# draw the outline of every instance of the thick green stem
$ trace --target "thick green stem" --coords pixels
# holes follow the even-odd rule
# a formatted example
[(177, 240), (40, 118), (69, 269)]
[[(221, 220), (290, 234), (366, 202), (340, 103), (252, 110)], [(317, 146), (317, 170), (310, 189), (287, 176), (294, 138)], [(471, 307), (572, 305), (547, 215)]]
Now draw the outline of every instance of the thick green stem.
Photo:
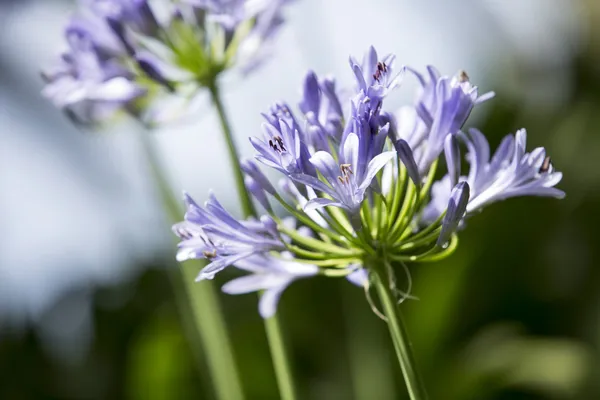
[(232, 167), (238, 194), (244, 216), (246, 217), (257, 214), (256, 212), (251, 199), (246, 189), (244, 181), (244, 176), (241, 167), (239, 154), (236, 147), (232, 132), (220, 95), (217, 85), (213, 83), (209, 88), (211, 95), (212, 101), (218, 113), (219, 119), (223, 133), (223, 135), (226, 141), (229, 158), (229, 165)]
[[(174, 276), (172, 280), (174, 285), (175, 295), (183, 314), (187, 314), (185, 309), (190, 307), (197, 333), (202, 343), (202, 348), (206, 356), (208, 367), (214, 386), (217, 398), (224, 400), (243, 400), (244, 396), (231, 345), (220, 307), (218, 297), (212, 282), (205, 282), (199, 285), (194, 282), (195, 276), (205, 264), (202, 260), (190, 260), (181, 266), (177, 266), (171, 274), (182, 274), (183, 276)], [(161, 196), (162, 201), (171, 223), (175, 223), (182, 219), (184, 211), (174, 195), (162, 170), (150, 136), (148, 132), (142, 132), (144, 148), (151, 172)]]
[[(282, 400), (295, 400), (295, 393), (292, 374), (287, 358), (287, 354), (280, 324), (276, 315), (264, 321), (267, 338), (270, 349), (277, 381)], [(244, 217), (258, 216), (244, 182), (244, 178), (240, 163), (240, 159), (225, 111), (216, 81), (209, 88), (213, 102), (217, 110), (224, 137), (227, 145), (230, 165), (232, 166), (235, 178), (237, 190), (240, 200)]]
[(387, 323), (397, 356), (411, 400), (423, 400), (427, 399), (427, 395), (417, 370), (412, 351), (411, 344), (398, 307), (397, 301), (389, 286), (389, 278), (387, 278), (384, 271), (377, 271), (373, 276), (373, 285), (375, 286), (383, 308), (383, 311), (387, 319)]

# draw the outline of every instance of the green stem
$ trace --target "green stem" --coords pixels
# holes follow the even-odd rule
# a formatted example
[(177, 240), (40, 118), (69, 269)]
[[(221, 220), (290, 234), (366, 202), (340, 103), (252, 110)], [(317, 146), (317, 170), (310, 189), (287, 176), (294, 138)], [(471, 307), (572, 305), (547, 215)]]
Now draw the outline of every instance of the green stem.
[(293, 379), (287, 358), (287, 354), (285, 350), (285, 344), (283, 341), (283, 337), (279, 320), (276, 315), (270, 318), (265, 319), (264, 323), (267, 334), (269, 346), (271, 351), (272, 359), (280, 394), (282, 400), (294, 400), (296, 397)]
[(383, 268), (379, 268), (377, 272), (373, 274), (373, 283), (376, 289), (381, 302), (395, 350), (404, 378), (410, 398), (412, 400), (423, 400), (427, 399), (426, 392), (416, 368), (416, 364), (412, 352), (412, 347), (395, 297), (389, 287), (389, 278), (383, 278), (384, 274)]
[[(244, 177), (240, 163), (240, 159), (220, 95), (216, 81), (208, 86), (212, 100), (218, 112), (219, 119), (226, 142), (228, 150), (230, 164), (233, 168), (237, 190), (240, 200), (244, 217), (258, 216), (244, 182)], [(265, 325), (266, 334), (270, 349), (277, 381), (282, 400), (295, 400), (295, 393), (292, 374), (287, 358), (287, 354), (281, 329), (277, 316), (274, 316), (264, 321)]]
[[(205, 264), (200, 260), (191, 260), (176, 268), (176, 273), (183, 274), (172, 279), (177, 300), (181, 309), (185, 310), (188, 306), (183, 303), (187, 303), (191, 309), (191, 314), (205, 353), (210, 374), (215, 387), (217, 398), (224, 400), (240, 400), (244, 399), (241, 383), (233, 354), (232, 346), (230, 341), (216, 291), (212, 282), (205, 282), (200, 285), (194, 284), (194, 277)], [(152, 142), (152, 138), (148, 132), (142, 132), (144, 148), (150, 169), (171, 223), (178, 222), (183, 216), (184, 211), (172, 192), (162, 169)]]
[(217, 85), (216, 83), (208, 87), (211, 94), (212, 101), (218, 113), (220, 123), (227, 146), (230, 164), (233, 170), (238, 195), (241, 203), (243, 214), (246, 217), (257, 214), (256, 213), (254, 206), (245, 186), (243, 172), (241, 168), (240, 159), (235, 143), (230, 125), (227, 118)]

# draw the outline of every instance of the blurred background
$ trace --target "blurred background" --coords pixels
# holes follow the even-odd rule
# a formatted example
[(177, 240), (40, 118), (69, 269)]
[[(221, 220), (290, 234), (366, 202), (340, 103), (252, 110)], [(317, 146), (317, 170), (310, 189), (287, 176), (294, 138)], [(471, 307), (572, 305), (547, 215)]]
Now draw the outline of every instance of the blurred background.
[[(559, 186), (567, 192), (566, 200), (521, 198), (493, 205), (469, 221), (456, 254), (445, 262), (411, 266), (418, 299), (403, 304), (419, 364), (433, 399), (600, 399), (600, 242), (597, 231), (600, 223), (600, 5), (596, 0), (503, 0), (399, 1), (299, 0), (287, 10), (288, 21), (279, 37), (273, 59), (246, 80), (232, 77), (225, 82), (225, 99), (243, 154), (253, 155), (246, 138), (259, 132), (261, 111), (280, 98), (297, 103), (303, 73), (310, 67), (320, 74), (333, 73), (344, 84), (353, 80), (346, 61), (349, 54), (360, 56), (371, 43), (382, 53), (395, 52), (399, 62), (421, 69), (431, 63), (447, 75), (463, 68), (483, 91), (496, 90), (497, 98), (476, 110), (467, 125), (481, 127), (495, 148), (502, 136), (525, 126), (529, 134), (528, 148), (544, 145), (565, 177)], [(169, 229), (147, 171), (138, 140), (139, 128), (126, 122), (95, 135), (77, 129), (41, 95), (40, 69), (50, 64), (63, 45), (61, 28), (75, 4), (65, 0), (0, 0), (0, 399), (214, 399), (206, 369), (197, 362), (184, 335), (167, 271), (177, 267)], [(322, 278), (297, 282), (283, 295), (280, 309), (302, 399), (403, 399), (405, 389), (384, 323), (372, 314), (361, 291), (344, 282)], [(212, 188), (231, 210), (238, 206), (214, 114), (207, 104), (193, 120), (164, 128), (155, 136), (175, 191), (185, 189), (201, 201)], [(277, 390), (255, 296), (222, 296), (222, 300), (248, 399), (277, 399)], [(408, 81), (386, 104), (390, 111), (411, 99), (414, 83)]]

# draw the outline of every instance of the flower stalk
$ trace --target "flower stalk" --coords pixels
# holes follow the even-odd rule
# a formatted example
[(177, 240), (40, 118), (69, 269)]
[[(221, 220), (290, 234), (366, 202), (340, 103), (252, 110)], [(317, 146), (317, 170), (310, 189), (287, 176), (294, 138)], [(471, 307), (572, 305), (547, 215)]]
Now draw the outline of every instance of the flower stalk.
[(390, 280), (383, 268), (373, 268), (379, 272), (372, 273), (372, 285), (375, 287), (380, 300), (390, 333), (395, 350), (403, 375), (409, 395), (411, 400), (427, 400), (427, 395), (422, 380), (418, 372), (412, 351), (412, 346), (398, 306), (398, 301), (392, 291), (393, 284)]
[[(244, 217), (256, 217), (257, 213), (246, 186), (243, 171), (241, 167), (240, 158), (220, 94), (218, 86), (216, 82), (212, 82), (208, 87), (211, 94), (212, 101), (217, 111), (223, 135), (226, 142), (230, 164), (233, 170), (235, 179), (237, 192), (240, 200)], [(281, 326), (277, 315), (274, 315), (264, 320), (266, 334), (270, 349), (277, 382), (282, 400), (295, 400), (295, 389), (293, 381), (293, 377), (289, 363)], [(262, 292), (258, 297), (266, 295)]]

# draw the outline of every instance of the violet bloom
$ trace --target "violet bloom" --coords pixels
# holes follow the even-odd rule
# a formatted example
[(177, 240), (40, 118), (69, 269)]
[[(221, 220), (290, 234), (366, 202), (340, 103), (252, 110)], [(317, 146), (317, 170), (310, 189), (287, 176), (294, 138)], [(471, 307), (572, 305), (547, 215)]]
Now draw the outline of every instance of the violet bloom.
[(282, 241), (273, 231), (272, 222), (267, 217), (259, 222), (243, 221), (238, 221), (225, 210), (212, 194), (204, 207), (199, 207), (187, 193), (185, 197), (187, 209), (184, 221), (173, 226), (174, 233), (182, 239), (178, 247), (177, 260), (181, 262), (193, 258), (205, 258), (211, 262), (198, 274), (197, 280), (213, 279), (216, 274), (228, 266), (253, 255), (284, 248)]
[(250, 138), (251, 143), (259, 154), (255, 156), (257, 160), (270, 167), (274, 168), (287, 175), (304, 173), (310, 175), (315, 175), (314, 167), (307, 162), (310, 156), (308, 148), (301, 140), (299, 131), (290, 126), (285, 120), (281, 119), (272, 123), (268, 122), (262, 125), (264, 139)]
[(525, 129), (518, 130), (514, 137), (510, 135), (506, 136), (490, 160), (489, 145), (484, 135), (476, 129), (470, 129), (468, 137), (464, 137), (468, 147), (468, 158), (470, 165), (468, 180), (472, 186), (473, 193), (467, 209), (468, 212), (473, 212), (495, 202), (516, 196), (535, 196), (552, 197), (560, 199), (564, 197), (566, 193), (554, 187), (562, 180), (562, 173), (555, 170), (546, 151), (543, 147), (539, 147), (527, 154), (526, 149), (526, 142), (527, 134)]
[(311, 209), (329, 206), (334, 206), (344, 208), (352, 215), (357, 215), (364, 198), (366, 190), (372, 183), (376, 175), (395, 155), (396, 151), (389, 151), (379, 154), (373, 158), (369, 159), (356, 134), (351, 133), (346, 140), (340, 150), (340, 157), (341, 163), (336, 162), (330, 153), (323, 151), (319, 151), (312, 156), (310, 161), (324, 177), (326, 183), (314, 178), (304, 175), (294, 175), (292, 178), (330, 196), (332, 198), (315, 198), (308, 202), (305, 209)]
[(66, 35), (70, 49), (68, 53), (63, 54), (60, 64), (51, 71), (46, 71), (43, 75), (47, 83), (43, 91), (44, 95), (52, 100), (56, 106), (66, 109), (73, 117), (82, 122), (89, 122), (108, 117), (117, 110), (145, 93), (145, 89), (134, 82), (132, 74), (109, 57), (104, 57), (96, 45), (90, 33), (73, 27), (67, 30)]
[(284, 20), (282, 14), (283, 7), (294, 0), (184, 0), (185, 2), (206, 13), (207, 20), (218, 24), (229, 33), (228, 36), (232, 37), (232, 33), (245, 31), (244, 36), (239, 45), (236, 56), (244, 71), (249, 72), (261, 63), (267, 56), (270, 43), (276, 35)]
[(298, 279), (314, 276), (319, 272), (319, 268), (313, 265), (295, 262), (289, 253), (282, 253), (281, 258), (265, 254), (255, 255), (239, 261), (234, 265), (239, 269), (251, 272), (251, 274), (231, 280), (222, 287), (223, 292), (230, 294), (242, 294), (260, 291), (265, 291), (260, 295), (259, 308), (259, 313), (264, 318), (269, 318), (275, 315), (278, 303), (282, 293), (292, 282)]
[(387, 55), (380, 60), (374, 47), (372, 45), (363, 58), (363, 62), (359, 64), (357, 60), (351, 56), (349, 59), (350, 66), (356, 78), (357, 87), (367, 96), (375, 106), (392, 90), (398, 87), (401, 81), (401, 74), (404, 68), (398, 73), (394, 72), (395, 55)]
[[(467, 207), (467, 214), (473, 213), (492, 203), (513, 197), (524, 196), (533, 196), (552, 197), (560, 199), (566, 195), (563, 191), (554, 187), (562, 180), (562, 173), (555, 170), (544, 148), (538, 147), (530, 153), (526, 153), (526, 132), (523, 128), (514, 135), (507, 135), (502, 141), (495, 153), (490, 160), (490, 148), (487, 140), (481, 132), (475, 129), (471, 129), (468, 135), (461, 133), (460, 138), (466, 143), (468, 150), (467, 157), (470, 167), (466, 180), (470, 186), (470, 198)], [(447, 176), (432, 186), (432, 200), (425, 210), (422, 218), (426, 221), (433, 221), (441, 214), (450, 195), (451, 185), (450, 178)]]
[(101, 122), (120, 109), (148, 123), (171, 121), (189, 113), (189, 108), (198, 104), (203, 88), (214, 86), (219, 75), (236, 65), (246, 71), (255, 66), (264, 55), (265, 46), (275, 37), (277, 29), (283, 22), (281, 10), (286, 0), (211, 1), (183, 2), (176, 0), (165, 0), (160, 7), (147, 0), (80, 0), (78, 9), (65, 30), (70, 50), (62, 56), (56, 68), (43, 74), (48, 84), (43, 93), (57, 105), (84, 122)]
[(313, 71), (309, 71), (306, 75), (303, 87), (303, 95), (299, 107), (306, 119), (306, 134), (308, 144), (319, 150), (327, 150), (330, 142), (339, 143), (343, 132), (343, 123), (344, 117), (341, 103), (336, 91), (335, 80), (331, 78), (326, 78), (321, 81)]
[(443, 150), (446, 136), (450, 134), (455, 135), (461, 129), (475, 105), (479, 104), (493, 97), (495, 93), (489, 92), (479, 97), (477, 86), (471, 84), (467, 75), (463, 71), (453, 77), (440, 76), (436, 69), (430, 66), (428, 70), (428, 79), (419, 73), (411, 69), (421, 84), (421, 90), (416, 103), (415, 112), (419, 118), (415, 118), (415, 114), (404, 110), (404, 117), (399, 123), (408, 125), (401, 129), (405, 132), (410, 132), (415, 138), (404, 138), (414, 149), (423, 145), (418, 162), (420, 171), (423, 175)]
[[(323, 81), (310, 71), (305, 77), (299, 107), (305, 119), (301, 125), (286, 104), (281, 102), (265, 114), (264, 139), (251, 139), (262, 165), (273, 168), (284, 175), (279, 185), (272, 185), (256, 163), (247, 162), (242, 165), (249, 193), (261, 204), (271, 218), (258, 221), (235, 222), (222, 210), (218, 213), (212, 211), (210, 224), (200, 211), (188, 212), (185, 222), (175, 228), (184, 239), (180, 256), (214, 257), (206, 278), (230, 263), (253, 274), (232, 281), (223, 288), (228, 294), (265, 290), (260, 307), (262, 317), (273, 315), (281, 292), (295, 279), (318, 274), (326, 277), (344, 278), (358, 286), (380, 285), (382, 276), (398, 302), (412, 297), (395, 286), (397, 270), (409, 275), (409, 263), (437, 261), (449, 256), (458, 247), (457, 233), (465, 217), (493, 202), (514, 196), (529, 195), (561, 197), (565, 194), (554, 187), (562, 176), (555, 171), (543, 148), (525, 152), (525, 131), (506, 137), (491, 159), (487, 139), (476, 129), (464, 135), (460, 130), (474, 105), (485, 99), (464, 77), (445, 78), (429, 67), (429, 83), (423, 77), (418, 104), (407, 108), (397, 119), (384, 108), (384, 97), (396, 83), (372, 49), (363, 66), (352, 63), (358, 85), (344, 97)], [(445, 152), (447, 174), (439, 180), (436, 168), (445, 167), (438, 161)], [(461, 164), (465, 155), (470, 166), (467, 176), (461, 175)], [(349, 107), (349, 117), (343, 118), (342, 107)], [(324, 123), (331, 120), (344, 121), (343, 131), (340, 124)], [(283, 208), (289, 219), (276, 215)], [(224, 239), (218, 248), (215, 238)], [(281, 207), (272, 206), (270, 202), (279, 202)]]

